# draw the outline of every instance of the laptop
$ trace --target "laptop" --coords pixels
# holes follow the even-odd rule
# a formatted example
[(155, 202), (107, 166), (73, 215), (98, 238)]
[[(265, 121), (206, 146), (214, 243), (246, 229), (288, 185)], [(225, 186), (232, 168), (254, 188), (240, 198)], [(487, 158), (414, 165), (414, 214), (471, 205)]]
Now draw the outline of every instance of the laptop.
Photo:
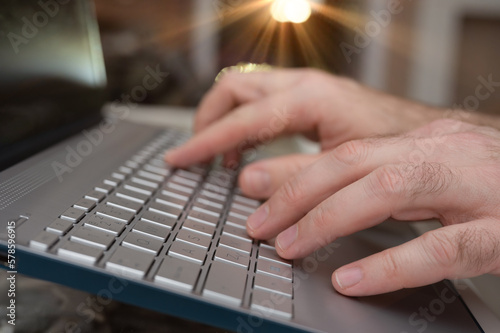
[[(252, 240), (245, 232), (245, 220), (260, 203), (244, 196), (236, 185), (237, 174), (216, 164), (179, 170), (166, 165), (162, 158), (165, 151), (183, 143), (190, 135), (181, 131), (134, 124), (118, 117), (105, 119), (101, 116), (106, 80), (98, 30), (92, 3), (84, 0), (65, 1), (3, 0), (0, 6), (0, 157), (0, 246), (1, 264), (10, 279), (21, 273), (95, 294), (105, 304), (112, 299), (155, 311), (237, 332), (273, 331), (348, 332), (483, 332), (451, 283), (445, 281), (428, 286), (376, 296), (359, 298), (342, 296), (333, 289), (330, 279), (332, 271), (344, 264), (416, 237), (407, 224), (388, 221), (376, 227), (339, 240), (301, 260), (288, 261), (278, 257), (272, 242)], [(10, 325), (15, 324), (16, 313), (15, 295), (4, 290), (8, 298), (7, 320)], [(150, 80), (154, 80), (155, 67), (149, 69)]]

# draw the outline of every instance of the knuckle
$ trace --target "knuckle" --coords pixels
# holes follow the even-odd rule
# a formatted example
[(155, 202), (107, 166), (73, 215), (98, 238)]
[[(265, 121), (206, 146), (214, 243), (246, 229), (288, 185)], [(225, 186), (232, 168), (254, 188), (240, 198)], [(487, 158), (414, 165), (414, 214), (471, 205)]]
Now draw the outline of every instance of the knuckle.
[(352, 141), (349, 141), (342, 144), (340, 146), (333, 150), (332, 155), (335, 159), (341, 162), (346, 165), (351, 166), (358, 165), (366, 160), (370, 151), (371, 146), (367, 141), (361, 140), (356, 140)]
[(389, 166), (380, 167), (374, 171), (369, 179), (368, 186), (369, 186), (368, 193), (372, 193), (379, 197), (384, 198), (389, 196), (398, 195), (402, 193), (404, 189), (406, 180), (399, 167), (394, 165), (387, 165)]
[(429, 260), (434, 261), (438, 267), (444, 268), (446, 270), (452, 268), (456, 265), (458, 256), (457, 255), (457, 247), (455, 242), (448, 232), (441, 230), (435, 230), (421, 235), (425, 252), (430, 256)]
[(498, 259), (500, 250), (499, 251), (500, 242), (494, 235), (487, 230), (479, 227), (469, 226), (461, 230), (455, 235), (454, 240), (456, 244), (457, 250), (456, 260), (460, 267), (478, 274), (483, 273), (488, 271), (489, 266), (493, 265)]
[(329, 244), (329, 237), (328, 237), (332, 222), (333, 219), (330, 210), (322, 205), (318, 205), (312, 212), (307, 215), (311, 226), (317, 236), (315, 239), (316, 242), (319, 247), (323, 247)]
[(442, 193), (445, 190), (456, 180), (450, 168), (440, 163), (423, 162), (419, 164), (409, 164), (404, 166), (403, 172), (404, 176), (412, 186), (409, 190), (409, 195), (416, 196), (423, 193), (430, 194)]
[(300, 180), (297, 180), (297, 177), (292, 181), (285, 182), (281, 188), (280, 195), (280, 199), (284, 202), (292, 206), (298, 203), (302, 200), (305, 193), (300, 184), (301, 184)]
[(381, 270), (386, 278), (391, 281), (397, 281), (402, 284), (397, 289), (405, 288), (404, 283), (401, 279), (401, 273), (400, 275), (401, 266), (397, 257), (396, 258), (396, 253), (393, 249), (389, 249), (380, 253), (381, 257)]

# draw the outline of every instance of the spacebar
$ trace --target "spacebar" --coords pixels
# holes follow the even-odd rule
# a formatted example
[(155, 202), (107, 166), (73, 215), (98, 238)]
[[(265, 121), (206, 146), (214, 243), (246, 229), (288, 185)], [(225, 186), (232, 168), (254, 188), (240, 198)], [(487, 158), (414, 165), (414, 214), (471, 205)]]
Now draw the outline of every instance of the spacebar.
[(245, 288), (247, 277), (247, 270), (239, 266), (217, 261), (212, 263), (203, 292), (203, 296), (237, 305), (241, 304)]

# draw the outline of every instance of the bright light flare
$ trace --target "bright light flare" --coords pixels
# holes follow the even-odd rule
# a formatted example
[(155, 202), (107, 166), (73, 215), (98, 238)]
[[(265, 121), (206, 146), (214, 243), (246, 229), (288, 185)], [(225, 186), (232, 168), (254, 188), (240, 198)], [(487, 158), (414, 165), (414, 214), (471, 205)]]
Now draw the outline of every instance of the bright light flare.
[(302, 23), (308, 20), (311, 14), (311, 3), (307, 0), (275, 0), (271, 6), (271, 14), (274, 19), (279, 22), (283, 22)]

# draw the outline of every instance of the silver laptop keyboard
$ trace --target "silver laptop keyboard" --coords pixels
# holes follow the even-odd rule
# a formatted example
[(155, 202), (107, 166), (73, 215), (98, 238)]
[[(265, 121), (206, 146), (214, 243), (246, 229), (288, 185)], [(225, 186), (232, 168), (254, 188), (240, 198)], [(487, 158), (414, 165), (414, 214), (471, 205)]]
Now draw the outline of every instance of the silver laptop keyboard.
[(73, 262), (100, 267), (109, 272), (129, 278), (150, 281), (159, 286), (197, 294), (220, 302), (257, 310), (288, 318), (293, 318), (293, 286), (292, 263), (279, 257), (272, 244), (251, 239), (245, 231), (246, 218), (259, 206), (259, 202), (243, 196), (235, 186), (236, 172), (218, 166), (206, 167), (196, 166), (185, 170), (172, 168), (163, 161), (165, 151), (182, 143), (187, 137), (179, 132), (170, 130), (161, 134), (77, 201), (31, 241), (30, 246)]

